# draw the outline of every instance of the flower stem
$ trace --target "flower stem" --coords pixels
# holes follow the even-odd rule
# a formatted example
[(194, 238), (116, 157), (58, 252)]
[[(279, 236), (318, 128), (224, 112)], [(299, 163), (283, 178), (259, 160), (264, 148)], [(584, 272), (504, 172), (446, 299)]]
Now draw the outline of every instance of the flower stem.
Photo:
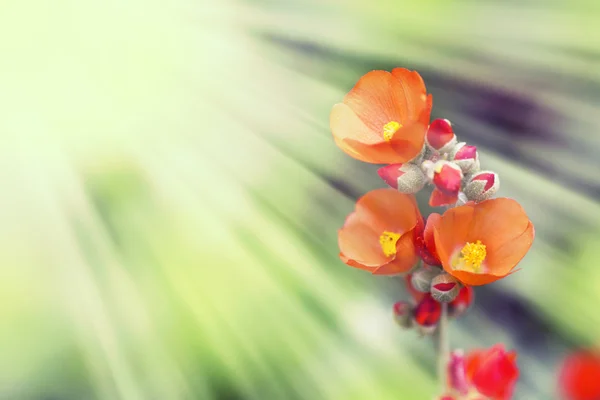
[(441, 303), (441, 315), (438, 327), (438, 378), (440, 381), (442, 393), (445, 393), (447, 389), (447, 374), (449, 358), (448, 322), (447, 303)]

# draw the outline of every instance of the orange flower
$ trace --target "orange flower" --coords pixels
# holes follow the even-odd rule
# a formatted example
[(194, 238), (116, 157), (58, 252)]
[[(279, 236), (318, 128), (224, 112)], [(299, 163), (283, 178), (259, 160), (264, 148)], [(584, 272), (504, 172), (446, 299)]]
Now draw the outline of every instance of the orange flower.
[(397, 67), (390, 72), (384, 71), (372, 71), (364, 75), (345, 97), (342, 103), (336, 104), (331, 111), (330, 126), (336, 143), (344, 152), (361, 161), (380, 164), (404, 163), (418, 156), (423, 147), (432, 105), (432, 96), (426, 94), (425, 84), (417, 72)]
[(522, 208), (515, 200), (504, 198), (498, 198), (476, 203), (470, 203), (446, 211), (440, 219), (432, 221), (435, 241), (435, 249), (445, 271), (458, 279), (466, 285), (481, 285), (493, 282), (508, 275), (528, 251), (532, 244), (534, 236), (534, 227)]
[(348, 216), (343, 227), (338, 231), (338, 240), (340, 251), (340, 257), (347, 265), (369, 271), (374, 274), (393, 275), (408, 272), (416, 263), (418, 258), (415, 246), (416, 236), (421, 234), (423, 227), (423, 221), (418, 209), (415, 198), (411, 195), (402, 194), (392, 188), (372, 190), (357, 201), (355, 211)]

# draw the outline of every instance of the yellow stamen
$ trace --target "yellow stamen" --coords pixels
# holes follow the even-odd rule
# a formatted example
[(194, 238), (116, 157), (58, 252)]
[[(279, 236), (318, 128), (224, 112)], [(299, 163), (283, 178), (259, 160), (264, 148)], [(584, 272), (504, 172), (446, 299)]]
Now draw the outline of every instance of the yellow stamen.
[(486, 247), (479, 239), (474, 243), (467, 242), (460, 252), (460, 256), (453, 260), (452, 265), (454, 269), (463, 270), (477, 273), (481, 272), (481, 266), (486, 257)]
[(383, 126), (383, 136), (385, 141), (391, 141), (394, 135), (402, 126), (401, 124), (395, 121), (391, 121), (389, 122)]
[(380, 237), (379, 242), (380, 240), (381, 247), (384, 255), (388, 257), (396, 254), (396, 245), (401, 236), (400, 234), (392, 232), (384, 231)]

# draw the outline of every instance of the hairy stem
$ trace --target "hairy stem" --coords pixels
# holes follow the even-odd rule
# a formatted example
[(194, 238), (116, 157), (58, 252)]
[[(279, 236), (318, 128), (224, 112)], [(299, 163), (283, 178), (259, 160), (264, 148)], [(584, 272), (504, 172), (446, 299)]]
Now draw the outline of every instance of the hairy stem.
[(441, 303), (441, 315), (438, 327), (438, 338), (439, 342), (438, 347), (438, 377), (440, 381), (442, 393), (445, 393), (447, 389), (447, 374), (449, 358), (448, 322), (447, 303)]

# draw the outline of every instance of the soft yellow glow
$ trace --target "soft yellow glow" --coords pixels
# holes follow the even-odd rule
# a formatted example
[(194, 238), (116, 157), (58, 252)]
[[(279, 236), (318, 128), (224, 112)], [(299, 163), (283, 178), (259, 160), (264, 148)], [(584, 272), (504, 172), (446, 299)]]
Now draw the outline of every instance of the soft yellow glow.
[(383, 134), (384, 140), (389, 141), (391, 141), (394, 135), (402, 126), (401, 124), (395, 121), (391, 121), (384, 125), (383, 130)]
[(396, 254), (396, 245), (401, 236), (400, 234), (392, 232), (384, 231), (380, 237), (380, 242), (383, 253), (388, 257)]

